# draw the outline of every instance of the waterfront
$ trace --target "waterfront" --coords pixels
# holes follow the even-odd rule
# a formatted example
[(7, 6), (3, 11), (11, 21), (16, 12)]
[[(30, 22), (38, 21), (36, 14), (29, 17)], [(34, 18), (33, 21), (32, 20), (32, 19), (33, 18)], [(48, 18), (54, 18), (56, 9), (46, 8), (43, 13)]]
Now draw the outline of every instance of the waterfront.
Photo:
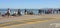
[[(54, 14), (59, 14), (59, 9), (26, 9), (30, 14), (31, 10), (33, 13), (33, 14), (38, 15), (39, 13), (40, 12), (37, 10), (42, 10), (42, 12), (40, 13), (45, 14), (46, 14), (48, 10), (52, 10), (51, 13)], [(5, 14), (7, 11), (7, 9), (0, 9), (1, 14)], [(11, 10), (10, 14), (13, 14), (14, 12), (18, 12), (18, 9), (9, 9)], [(20, 10), (22, 13), (23, 16), (24, 14), (25, 9), (24, 9), (20, 9)]]
[[(51, 9), (43, 10), (42, 9), (28, 9), (26, 10), (27, 13), (25, 14), (25, 10), (24, 9), (6, 9), (5, 10), (3, 9), (3, 10), (0, 10), (1, 14), (4, 14), (8, 12), (7, 10), (11, 10), (10, 15), (9, 16), (6, 16), (6, 15), (3, 16), (0, 16), (0, 28), (31, 28), (31, 27), (34, 27), (34, 28), (49, 28), (51, 23), (52, 24), (52, 23), (56, 22), (56, 23), (60, 23), (58, 20), (60, 20), (60, 11), (59, 10), (53, 10), (51, 11)], [(21, 15), (20, 14), (15, 16), (11, 16), (12, 14), (16, 14), (14, 12), (18, 12), (18, 10), (19, 10), (19, 13), (21, 13), (22, 12), (22, 14)], [(48, 23), (48, 22), (50, 22)], [(45, 25), (47, 25), (45, 26)], [(29, 26), (27, 27), (27, 26)], [(32, 12), (32, 13), (31, 12)], [(17, 13), (18, 14), (18, 13)], [(19, 16), (20, 15), (20, 16)], [(56, 20), (57, 20), (57, 21)], [(57, 21), (58, 21), (58, 22)], [(44, 24), (44, 25), (43, 25)], [(37, 25), (37, 26), (36, 26)], [(40, 27), (39, 26), (40, 26)], [(44, 26), (44, 27), (43, 26)], [(47, 27), (48, 26), (48, 27)]]

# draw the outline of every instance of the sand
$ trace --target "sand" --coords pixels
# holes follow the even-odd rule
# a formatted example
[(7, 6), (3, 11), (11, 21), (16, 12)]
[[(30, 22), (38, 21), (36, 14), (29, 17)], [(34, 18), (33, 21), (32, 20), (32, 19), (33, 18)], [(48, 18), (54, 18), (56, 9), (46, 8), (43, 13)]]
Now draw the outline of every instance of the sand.
[(45, 14), (41, 15), (28, 15), (20, 16), (16, 16), (12, 17), (14, 16), (6, 17), (8, 16), (2, 17), (0, 17), (0, 22), (7, 22), (16, 20), (16, 21), (20, 20), (24, 20), (33, 19), (44, 18), (54, 18), (59, 19), (60, 18), (60, 14)]
[[(12, 17), (14, 16), (6, 17), (8, 16), (4, 17), (0, 17), (1, 18), (0, 23), (2, 22), (6, 22), (15, 21), (27, 20), (34, 19), (40, 19), (44, 20), (51, 19), (58, 19), (59, 21), (60, 17), (60, 14), (44, 14), (40, 15), (28, 15), (20, 16), (16, 16)], [(31, 24), (29, 21), (28, 25), (30, 23)]]

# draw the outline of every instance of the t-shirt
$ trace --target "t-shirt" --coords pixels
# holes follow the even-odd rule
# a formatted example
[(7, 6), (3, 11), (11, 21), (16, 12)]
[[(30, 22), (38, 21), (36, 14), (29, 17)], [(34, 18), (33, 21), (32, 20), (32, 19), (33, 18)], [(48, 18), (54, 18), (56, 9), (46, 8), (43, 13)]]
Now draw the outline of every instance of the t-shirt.
[(21, 14), (23, 14), (22, 11)]
[(9, 14), (11, 10), (8, 10)]

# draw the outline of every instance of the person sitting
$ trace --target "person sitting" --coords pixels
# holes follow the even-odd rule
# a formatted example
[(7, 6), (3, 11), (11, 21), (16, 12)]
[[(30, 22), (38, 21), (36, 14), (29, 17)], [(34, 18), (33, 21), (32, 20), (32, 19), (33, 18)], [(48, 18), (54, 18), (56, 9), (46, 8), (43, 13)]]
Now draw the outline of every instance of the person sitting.
[(13, 16), (17, 16), (17, 12), (13, 11), (15, 12), (11, 15)]
[(2, 14), (3, 18), (5, 15), (6, 14)]
[(33, 12), (32, 11), (28, 14), (33, 15)]

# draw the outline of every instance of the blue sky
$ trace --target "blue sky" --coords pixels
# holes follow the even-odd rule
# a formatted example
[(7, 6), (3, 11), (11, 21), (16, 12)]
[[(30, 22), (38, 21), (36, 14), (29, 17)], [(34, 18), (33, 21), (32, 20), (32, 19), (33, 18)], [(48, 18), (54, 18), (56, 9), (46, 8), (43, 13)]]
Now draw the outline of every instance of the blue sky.
[(31, 8), (35, 9), (36, 7), (36, 9), (41, 8), (60, 8), (60, 0), (0, 0), (0, 8), (22, 8), (20, 9), (29, 8), (27, 9)]

